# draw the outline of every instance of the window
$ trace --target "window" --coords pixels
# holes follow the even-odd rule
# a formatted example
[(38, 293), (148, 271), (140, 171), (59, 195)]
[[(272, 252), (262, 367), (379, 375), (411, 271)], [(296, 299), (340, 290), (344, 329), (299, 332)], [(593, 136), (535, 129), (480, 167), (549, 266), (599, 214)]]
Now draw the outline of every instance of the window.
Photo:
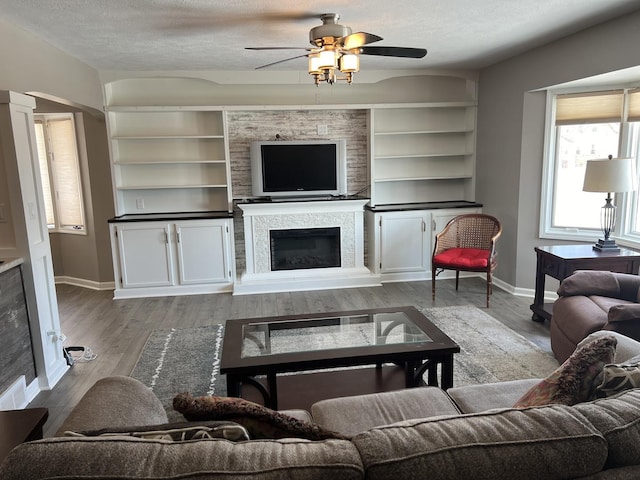
[[(544, 178), (540, 236), (546, 238), (587, 241), (593, 241), (601, 234), (600, 223), (600, 211), (605, 202), (606, 193), (582, 192), (586, 161), (592, 159), (603, 159), (611, 155), (615, 157), (634, 157), (637, 165), (638, 140), (640, 129), (640, 89), (630, 90), (621, 90), (549, 95), (548, 106), (548, 126)], [(626, 194), (615, 194), (614, 204), (618, 207), (614, 237), (640, 243), (640, 201), (637, 191)]]
[(37, 146), (45, 201), (47, 221), (50, 231), (81, 233), (85, 232), (84, 212), (78, 152), (74, 119), (72, 114), (39, 114), (34, 116)]

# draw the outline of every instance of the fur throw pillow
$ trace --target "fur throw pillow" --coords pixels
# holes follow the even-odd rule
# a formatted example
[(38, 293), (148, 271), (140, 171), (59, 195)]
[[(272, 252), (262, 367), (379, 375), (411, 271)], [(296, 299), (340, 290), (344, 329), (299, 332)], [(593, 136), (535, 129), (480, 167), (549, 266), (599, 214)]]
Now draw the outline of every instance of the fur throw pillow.
[(235, 422), (246, 428), (251, 438), (257, 439), (301, 438), (310, 440), (343, 439), (348, 438), (338, 433), (327, 430), (316, 424), (308, 423), (241, 398), (231, 397), (208, 396), (194, 397), (188, 393), (180, 393), (173, 400), (173, 408), (190, 421), (217, 420), (226, 420)]
[(526, 392), (516, 403), (514, 407), (519, 408), (552, 404), (572, 405), (590, 400), (595, 392), (596, 387), (602, 383), (603, 367), (613, 361), (617, 340), (612, 336), (603, 336), (581, 346), (557, 369), (546, 378)]

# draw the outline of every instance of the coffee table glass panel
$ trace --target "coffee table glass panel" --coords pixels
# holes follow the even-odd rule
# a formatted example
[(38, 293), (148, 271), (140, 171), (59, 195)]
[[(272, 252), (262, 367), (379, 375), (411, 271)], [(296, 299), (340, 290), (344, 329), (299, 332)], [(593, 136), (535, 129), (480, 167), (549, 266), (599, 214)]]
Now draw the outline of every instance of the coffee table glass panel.
[[(227, 395), (240, 396), (259, 401), (272, 408), (308, 408), (313, 401), (323, 398), (412, 387), (424, 384), (423, 375), (427, 372), (427, 384), (450, 388), (453, 381), (453, 354), (459, 352), (459, 347), (414, 307), (394, 307), (390, 308), (249, 319), (228, 320), (226, 324), (220, 372), (227, 376)], [(260, 393), (257, 398), (251, 397), (250, 390)], [(442, 370), (438, 383), (438, 366)], [(250, 384), (252, 389), (242, 389)], [(375, 366), (366, 369), (362, 366)]]
[(431, 338), (414, 323), (405, 312), (360, 314), (334, 317), (330, 316), (314, 319), (297, 319), (281, 321), (260, 321), (242, 326), (242, 357), (266, 356), (290, 353), (297, 353), (313, 350), (324, 350), (394, 344), (398, 345), (431, 342)]

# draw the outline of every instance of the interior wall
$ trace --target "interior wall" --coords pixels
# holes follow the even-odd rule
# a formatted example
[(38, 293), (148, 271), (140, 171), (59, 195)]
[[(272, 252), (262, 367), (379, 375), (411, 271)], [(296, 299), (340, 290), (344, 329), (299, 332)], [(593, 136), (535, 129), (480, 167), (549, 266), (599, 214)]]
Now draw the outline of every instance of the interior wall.
[[(252, 196), (250, 149), (250, 143), (255, 140), (274, 140), (277, 133), (284, 140), (345, 139), (347, 147), (347, 190), (350, 195), (367, 188), (368, 182), (367, 158), (368, 146), (368, 131), (367, 112), (362, 110), (273, 110), (271, 111), (233, 111), (227, 113), (232, 189), (234, 198), (239, 199)], [(240, 211), (236, 208), (234, 221), (236, 269), (239, 273), (245, 270), (244, 226)], [(319, 136), (317, 132), (317, 125), (327, 125), (328, 134)]]
[(103, 102), (102, 88), (98, 71), (72, 57), (40, 39), (0, 18), (0, 56), (2, 63), (0, 70), (0, 90), (10, 90), (22, 93), (41, 92), (61, 98), (102, 111)]
[(74, 113), (79, 146), (80, 168), (82, 183), (85, 212), (86, 234), (50, 233), (54, 273), (57, 278), (65, 277), (65, 280), (97, 288), (108, 288), (113, 280), (113, 270), (110, 259), (111, 249), (107, 220), (114, 216), (113, 200), (111, 186), (111, 176), (106, 125), (104, 118), (84, 113), (81, 109), (36, 97), (36, 113)]
[(477, 150), (477, 200), (484, 204), (485, 210), (501, 219), (504, 230), (499, 246), (500, 263), (495, 277), (519, 289), (531, 290), (535, 285), (535, 260), (534, 246), (562, 243), (557, 241), (540, 239), (538, 233), (544, 140), (543, 130), (545, 118), (540, 96), (527, 97), (527, 93), (562, 83), (640, 65), (640, 50), (634, 47), (640, 43), (640, 13), (633, 13), (591, 28), (487, 68), (480, 71)]

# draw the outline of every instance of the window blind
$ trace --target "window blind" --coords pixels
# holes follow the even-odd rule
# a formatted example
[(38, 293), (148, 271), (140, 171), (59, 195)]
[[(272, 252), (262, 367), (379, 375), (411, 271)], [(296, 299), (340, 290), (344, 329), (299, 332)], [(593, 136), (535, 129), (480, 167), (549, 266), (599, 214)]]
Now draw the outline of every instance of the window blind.
[(640, 88), (628, 91), (628, 96), (629, 102), (628, 111), (628, 121), (640, 121)]
[(586, 94), (572, 94), (558, 95), (556, 98), (556, 125), (565, 125), (591, 123), (597, 123), (620, 122), (622, 118), (624, 95), (622, 90), (613, 91), (593, 92)]
[(48, 127), (50, 131), (51, 149), (53, 153), (53, 162), (55, 190), (59, 225), (66, 228), (84, 225), (82, 206), (82, 198), (80, 173), (78, 169), (78, 161), (75, 132), (73, 122), (71, 118), (48, 119)]

